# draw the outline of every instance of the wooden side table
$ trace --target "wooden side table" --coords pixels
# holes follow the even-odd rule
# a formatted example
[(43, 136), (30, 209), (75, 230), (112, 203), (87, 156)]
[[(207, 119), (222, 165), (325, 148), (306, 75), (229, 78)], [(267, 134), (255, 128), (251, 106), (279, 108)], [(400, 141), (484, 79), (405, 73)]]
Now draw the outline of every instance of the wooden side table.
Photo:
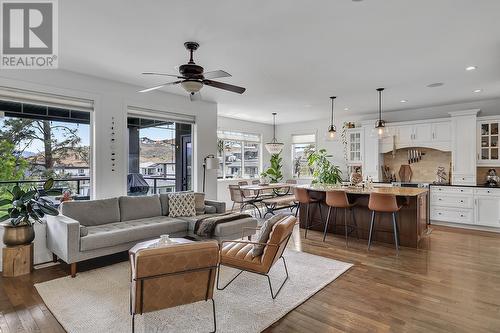
[(11, 246), (6, 247), (2, 249), (3, 269), (3, 277), (15, 277), (31, 273), (33, 270), (33, 248), (34, 250), (33, 243), (27, 245)]

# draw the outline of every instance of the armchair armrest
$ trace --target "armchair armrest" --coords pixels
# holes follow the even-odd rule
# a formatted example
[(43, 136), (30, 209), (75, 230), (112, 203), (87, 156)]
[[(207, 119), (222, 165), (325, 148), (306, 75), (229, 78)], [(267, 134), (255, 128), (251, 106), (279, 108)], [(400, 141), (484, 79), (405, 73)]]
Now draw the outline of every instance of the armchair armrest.
[(78, 221), (63, 215), (56, 216), (47, 216), (47, 248), (67, 263), (71, 263), (76, 262), (76, 256), (79, 252), (80, 236), (80, 224)]
[(226, 210), (226, 206), (225, 202), (212, 200), (205, 200), (205, 205), (207, 205), (215, 207), (217, 213), (224, 213)]
[(222, 247), (224, 243), (241, 243), (246, 244), (261, 245), (274, 247), (278, 247), (279, 245), (277, 244), (265, 243), (249, 241), (237, 240), (225, 240), (220, 243), (221, 247)]

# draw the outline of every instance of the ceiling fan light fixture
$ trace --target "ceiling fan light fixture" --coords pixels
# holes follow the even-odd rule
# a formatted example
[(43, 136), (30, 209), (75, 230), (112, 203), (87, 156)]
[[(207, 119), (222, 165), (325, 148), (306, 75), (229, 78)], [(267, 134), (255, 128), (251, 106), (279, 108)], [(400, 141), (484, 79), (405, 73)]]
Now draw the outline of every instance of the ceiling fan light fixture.
[(272, 113), (273, 117), (273, 139), (269, 142), (265, 144), (265, 147), (268, 152), (273, 155), (278, 154), (283, 150), (284, 144), (277, 141), (275, 133), (276, 133), (276, 127), (275, 120), (277, 113), (273, 112), (275, 113)]
[(181, 82), (181, 86), (189, 93), (193, 94), (199, 92), (203, 86), (203, 83), (197, 80), (185, 80)]

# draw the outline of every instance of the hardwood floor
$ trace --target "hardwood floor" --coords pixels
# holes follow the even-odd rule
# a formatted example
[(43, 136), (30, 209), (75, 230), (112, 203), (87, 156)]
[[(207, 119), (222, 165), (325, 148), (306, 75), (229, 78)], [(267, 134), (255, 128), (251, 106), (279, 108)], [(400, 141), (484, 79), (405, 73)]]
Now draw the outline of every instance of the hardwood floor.
[[(351, 240), (347, 249), (343, 237), (329, 235), (324, 244), (319, 232), (309, 231), (307, 241), (303, 237), (303, 230), (296, 230), (289, 246), (295, 249), (355, 264), (350, 270), (269, 328), (265, 332), (468, 332), (500, 332), (500, 234), (464, 230), (433, 226), (433, 233), (425, 239), (420, 250), (403, 248), (397, 258), (394, 248), (377, 242), (370, 252), (366, 252), (366, 241)], [(35, 270), (33, 274), (17, 278), (0, 278), (0, 332), (65, 332), (45, 306), (32, 284), (68, 275), (69, 269), (67, 265), (59, 265)], [(102, 260), (95, 260), (84, 263), (79, 269), (85, 270), (126, 259), (126, 255), (115, 255)]]

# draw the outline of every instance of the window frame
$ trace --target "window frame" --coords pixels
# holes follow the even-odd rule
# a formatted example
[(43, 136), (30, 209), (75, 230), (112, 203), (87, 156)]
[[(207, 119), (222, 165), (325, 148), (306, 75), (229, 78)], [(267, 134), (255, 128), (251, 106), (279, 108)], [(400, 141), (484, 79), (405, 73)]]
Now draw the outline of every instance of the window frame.
[[(248, 179), (252, 179), (251, 177), (245, 177), (245, 148), (246, 144), (257, 144), (259, 157), (258, 159), (256, 176), (254, 179), (258, 179), (262, 170), (262, 135), (260, 134), (244, 132), (228, 130), (223, 130), (219, 129), (217, 132), (217, 141), (222, 140), (222, 142), (238, 142), (241, 147), (241, 165), (239, 174), (235, 177), (227, 177), (226, 172), (226, 152), (224, 148), (220, 154), (220, 158), (222, 159), (222, 164), (221, 177), (217, 176), (217, 180), (229, 180)], [(249, 136), (258, 136), (259, 141), (248, 140), (233, 138), (221, 138), (220, 135), (224, 132), (230, 132), (234, 134), (238, 134), (242, 137)], [(219, 150), (217, 156), (219, 158)]]
[[(292, 169), (292, 175), (294, 179), (304, 179), (308, 180), (313, 178), (312, 174), (306, 176), (302, 176), (298, 177), (297, 176), (294, 169), (295, 159), (295, 146), (298, 145), (305, 145), (309, 144), (314, 145), (314, 149), (317, 150), (318, 148), (318, 140), (317, 133), (315, 132), (304, 132), (302, 133), (295, 133), (291, 135), (290, 156), (291, 163)], [(294, 137), (301, 136), (306, 136), (309, 135), (314, 136), (314, 140), (312, 141), (306, 141), (294, 142)]]

